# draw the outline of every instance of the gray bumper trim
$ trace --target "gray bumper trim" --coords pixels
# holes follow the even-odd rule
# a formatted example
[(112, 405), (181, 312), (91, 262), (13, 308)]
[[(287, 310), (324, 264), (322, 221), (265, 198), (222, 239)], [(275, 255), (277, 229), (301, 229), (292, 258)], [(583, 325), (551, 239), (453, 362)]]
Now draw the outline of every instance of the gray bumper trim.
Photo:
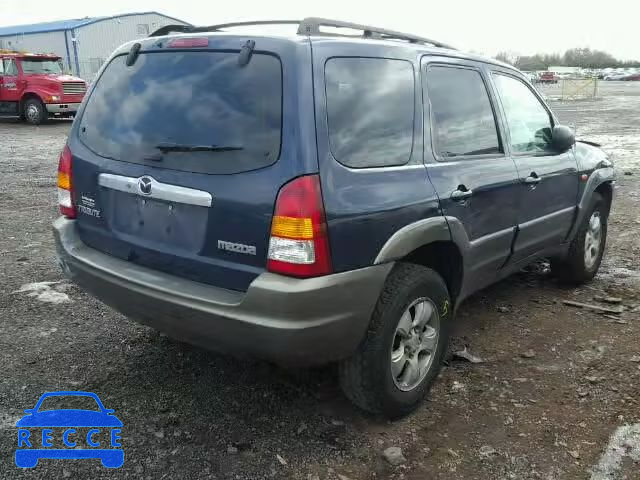
[(53, 114), (58, 113), (76, 113), (81, 103), (63, 103), (61, 104), (44, 104), (48, 112)]
[(269, 273), (260, 274), (251, 284), (246, 293), (227, 290), (152, 270), (105, 254), (89, 247), (81, 241), (76, 229), (76, 221), (60, 218), (53, 222), (59, 261), (66, 274), (85, 290), (122, 313), (177, 338), (215, 350), (239, 354), (248, 354), (282, 363), (300, 365), (322, 364), (347, 357), (356, 349), (366, 332), (372, 312), (386, 278), (393, 264), (389, 263), (312, 279), (296, 279)]

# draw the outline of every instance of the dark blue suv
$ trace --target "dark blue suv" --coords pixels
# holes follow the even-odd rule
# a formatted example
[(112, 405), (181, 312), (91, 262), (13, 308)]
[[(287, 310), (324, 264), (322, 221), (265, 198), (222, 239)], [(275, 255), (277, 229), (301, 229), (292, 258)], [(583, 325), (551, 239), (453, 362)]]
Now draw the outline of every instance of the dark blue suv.
[(564, 281), (583, 282), (595, 276), (602, 258), (613, 188), (613, 165), (596, 145), (576, 142), (571, 129), (562, 126), (524, 75), (509, 65), (463, 53), (434, 40), (367, 26), (312, 18), (298, 22), (297, 35), (247, 34), (241, 23), (203, 27), (165, 27), (148, 38), (121, 46), (106, 63), (81, 106), (60, 159), (58, 189), (62, 215), (54, 224), (61, 267), (83, 288), (126, 315), (186, 341), (235, 354), (247, 354), (295, 366), (339, 361), (341, 383), (348, 397), (365, 410), (398, 417), (418, 405), (437, 374), (447, 346), (452, 315), (463, 299), (542, 256), (551, 258), (553, 271)]

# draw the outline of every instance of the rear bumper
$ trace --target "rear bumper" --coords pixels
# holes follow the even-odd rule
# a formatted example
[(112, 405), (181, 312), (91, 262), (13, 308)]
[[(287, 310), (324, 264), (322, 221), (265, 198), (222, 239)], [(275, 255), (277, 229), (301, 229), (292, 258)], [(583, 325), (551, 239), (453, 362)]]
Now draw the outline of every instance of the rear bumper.
[(80, 103), (62, 103), (60, 104), (45, 104), (47, 111), (51, 114), (75, 114), (79, 107)]
[(173, 276), (118, 259), (91, 248), (80, 240), (73, 220), (59, 218), (53, 223), (60, 264), (67, 275), (85, 290), (127, 316), (182, 340), (214, 350), (240, 355), (247, 354), (284, 364), (303, 365), (321, 364), (345, 358), (353, 353), (364, 336), (374, 307), (392, 263), (310, 279), (296, 279), (270, 273), (262, 273), (251, 284), (246, 292), (231, 291)]

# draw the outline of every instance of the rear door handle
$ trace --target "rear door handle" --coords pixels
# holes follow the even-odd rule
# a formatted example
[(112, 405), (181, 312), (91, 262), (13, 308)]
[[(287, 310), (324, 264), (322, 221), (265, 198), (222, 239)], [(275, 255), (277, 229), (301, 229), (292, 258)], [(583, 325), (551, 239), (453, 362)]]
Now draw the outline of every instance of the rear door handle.
[(472, 196), (473, 192), (472, 190), (467, 189), (462, 185), (460, 185), (457, 190), (454, 191), (451, 195), (451, 199), (452, 199), (456, 201), (463, 201), (467, 199)]
[(542, 179), (534, 172), (531, 172), (530, 176), (526, 177), (524, 181), (525, 183), (530, 184), (535, 184), (539, 183)]

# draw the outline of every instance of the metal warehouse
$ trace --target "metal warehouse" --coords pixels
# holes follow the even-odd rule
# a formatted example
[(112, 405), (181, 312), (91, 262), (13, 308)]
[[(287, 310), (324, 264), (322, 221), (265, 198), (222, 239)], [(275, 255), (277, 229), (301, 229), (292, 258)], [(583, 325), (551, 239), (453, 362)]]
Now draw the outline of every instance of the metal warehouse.
[(148, 12), (124, 14), (113, 16), (93, 17), (6, 27), (0, 27), (0, 49), (4, 49), (40, 53), (53, 53), (63, 58), (66, 70), (90, 82), (114, 49), (128, 41), (146, 36), (158, 28), (171, 24), (188, 24), (187, 22), (152, 11)]

